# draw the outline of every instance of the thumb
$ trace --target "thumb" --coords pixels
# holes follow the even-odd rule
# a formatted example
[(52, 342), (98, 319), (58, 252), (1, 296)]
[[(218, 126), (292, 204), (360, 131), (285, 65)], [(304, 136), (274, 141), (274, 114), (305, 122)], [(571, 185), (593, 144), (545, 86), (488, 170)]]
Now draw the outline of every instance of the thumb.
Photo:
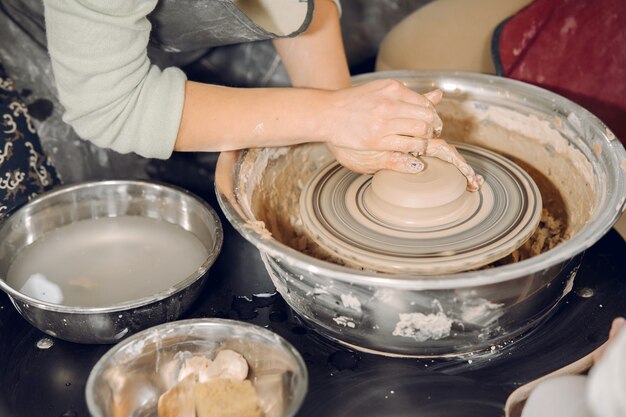
[(385, 153), (380, 159), (380, 163), (379, 168), (392, 170), (400, 172), (413, 174), (421, 171), (424, 169), (424, 165), (422, 161), (409, 153), (397, 152), (390, 151)]
[(441, 100), (443, 96), (443, 92), (439, 89), (435, 89), (435, 90), (429, 92), (424, 94), (424, 96), (434, 105), (438, 105)]

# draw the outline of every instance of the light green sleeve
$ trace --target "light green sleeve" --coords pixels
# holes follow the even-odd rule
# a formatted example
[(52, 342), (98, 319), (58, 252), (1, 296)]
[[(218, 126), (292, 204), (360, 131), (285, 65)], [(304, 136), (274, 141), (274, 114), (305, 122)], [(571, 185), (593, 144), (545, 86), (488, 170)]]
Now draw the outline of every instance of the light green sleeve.
[(171, 155), (179, 127), (184, 101), (185, 74), (177, 68), (160, 69), (149, 62), (147, 50), (151, 25), (146, 17), (156, 6), (157, 0), (44, 0), (48, 48), (61, 102), (65, 108), (63, 120), (72, 126), (81, 137), (89, 140), (101, 147), (110, 148), (122, 153), (134, 152), (145, 157), (167, 158)]

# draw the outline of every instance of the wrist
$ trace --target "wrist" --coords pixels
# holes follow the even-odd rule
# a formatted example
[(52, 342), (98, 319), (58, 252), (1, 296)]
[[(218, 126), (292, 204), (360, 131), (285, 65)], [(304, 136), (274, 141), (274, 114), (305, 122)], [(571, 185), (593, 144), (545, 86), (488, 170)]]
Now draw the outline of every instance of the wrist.
[(336, 91), (332, 90), (310, 90), (315, 92), (315, 98), (309, 102), (311, 113), (309, 120), (308, 133), (311, 142), (331, 142), (333, 136), (335, 115), (333, 111), (337, 97)]

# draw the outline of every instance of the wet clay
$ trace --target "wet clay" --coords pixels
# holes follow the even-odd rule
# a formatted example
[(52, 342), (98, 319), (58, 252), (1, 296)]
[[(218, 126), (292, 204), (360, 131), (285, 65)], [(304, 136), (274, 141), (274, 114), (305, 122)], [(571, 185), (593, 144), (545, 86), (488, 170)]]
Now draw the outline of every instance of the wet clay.
[[(534, 114), (523, 114), (500, 107), (491, 107), (469, 101), (445, 100), (437, 107), (444, 122), (444, 138), (477, 145), (492, 150), (509, 158), (526, 170), (540, 189), (544, 208), (538, 229), (525, 245), (506, 258), (496, 262), (493, 266), (519, 261), (549, 250), (579, 231), (590, 217), (598, 191), (592, 166), (583, 153), (569, 144), (559, 131), (559, 124)], [(346, 264), (319, 247), (307, 236), (299, 216), (299, 203), (300, 193), (314, 172), (334, 158), (323, 144), (308, 144), (286, 149), (256, 149), (247, 152), (240, 170), (240, 186), (238, 190), (243, 209), (258, 221), (252, 227), (265, 229), (277, 240), (299, 251), (321, 259), (340, 264)], [(357, 269), (358, 265), (347, 265)]]
[(408, 174), (387, 170), (381, 170), (373, 176), (372, 189), (376, 196), (388, 203), (409, 208), (427, 208), (441, 206), (453, 201), (462, 195), (466, 187), (466, 180), (457, 168), (448, 163), (432, 157), (421, 157), (425, 167), (422, 172), (415, 174)]
[[(372, 177), (372, 184), (364, 196), (364, 202), (369, 210), (377, 217), (391, 224), (398, 225), (419, 225), (423, 227), (430, 227), (462, 218), (476, 205), (471, 203), (471, 195), (466, 190), (466, 179), (454, 165), (433, 157), (422, 157), (425, 167), (422, 172), (415, 174), (409, 174), (386, 170), (379, 171)], [(353, 210), (357, 209), (356, 205)]]
[(538, 227), (533, 235), (522, 247), (515, 251), (508, 257), (496, 262), (496, 264), (505, 264), (524, 260), (544, 252), (554, 247), (559, 243), (565, 240), (569, 239), (571, 231), (568, 228), (567, 215), (565, 203), (559, 191), (556, 187), (546, 176), (529, 164), (510, 155), (509, 158), (531, 175), (541, 191), (543, 200), (543, 208), (540, 222)]

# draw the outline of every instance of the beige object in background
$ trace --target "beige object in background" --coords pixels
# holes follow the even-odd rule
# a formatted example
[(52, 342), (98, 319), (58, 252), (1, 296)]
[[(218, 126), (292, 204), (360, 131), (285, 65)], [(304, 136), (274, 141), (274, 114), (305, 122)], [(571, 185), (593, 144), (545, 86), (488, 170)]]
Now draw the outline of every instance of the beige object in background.
[(436, 0), (412, 13), (402, 21), (384, 38), (379, 51), (376, 66), (377, 71), (400, 69), (429, 70), (452, 70), (491, 73), (496, 72), (491, 57), (491, 42), (493, 31), (502, 21), (511, 16), (528, 4), (531, 0)]

